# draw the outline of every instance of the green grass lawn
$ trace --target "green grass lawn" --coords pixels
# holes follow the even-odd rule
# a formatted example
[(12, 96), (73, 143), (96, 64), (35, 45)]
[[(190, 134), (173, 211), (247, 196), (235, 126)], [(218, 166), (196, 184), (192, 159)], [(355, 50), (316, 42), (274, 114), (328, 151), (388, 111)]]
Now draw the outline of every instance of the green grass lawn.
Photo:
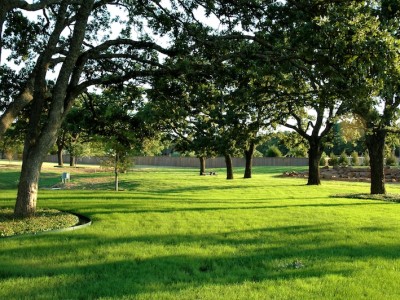
[[(326, 181), (320, 186), (306, 186), (304, 179), (281, 178), (277, 177), (285, 168), (264, 167), (254, 169), (254, 179), (241, 179), (243, 170), (239, 169), (235, 180), (227, 181), (223, 170), (218, 170), (218, 176), (199, 176), (196, 169), (139, 168), (121, 177), (121, 192), (113, 192), (112, 174), (72, 172), (71, 190), (41, 190), (37, 206), (77, 212), (90, 217), (94, 225), (80, 230), (42, 235), (0, 239), (0, 299), (252, 299), (400, 299), (400, 204), (389, 202), (331, 197), (336, 194), (353, 193), (369, 193), (369, 184), (362, 183)], [(0, 207), (10, 207), (14, 205), (18, 172), (0, 168)], [(46, 188), (58, 182), (61, 169), (45, 170), (41, 180), (41, 187)], [(387, 189), (391, 193), (400, 194), (400, 185), (390, 184)]]

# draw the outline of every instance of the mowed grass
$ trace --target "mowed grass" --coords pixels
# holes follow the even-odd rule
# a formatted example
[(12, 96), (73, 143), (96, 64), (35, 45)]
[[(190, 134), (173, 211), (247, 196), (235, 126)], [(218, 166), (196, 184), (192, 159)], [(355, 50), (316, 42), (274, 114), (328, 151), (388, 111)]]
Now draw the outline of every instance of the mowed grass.
[[(306, 186), (306, 180), (276, 177), (285, 169), (277, 167), (254, 168), (254, 179), (242, 179), (242, 169), (238, 169), (233, 181), (225, 180), (224, 170), (218, 170), (218, 176), (199, 176), (196, 169), (139, 168), (121, 177), (121, 187), (125, 190), (117, 193), (112, 191), (112, 174), (79, 172), (75, 174), (71, 169), (73, 190), (40, 190), (38, 206), (78, 212), (93, 219), (93, 225), (77, 231), (0, 239), (0, 299), (272, 299), (400, 299), (400, 204), (389, 202), (331, 197), (336, 194), (355, 193), (369, 193), (369, 184), (362, 183), (326, 181), (320, 186)], [(0, 170), (0, 207), (12, 207), (15, 200), (15, 171)], [(47, 169), (40, 182), (43, 189), (59, 181), (60, 171)], [(387, 186), (390, 193), (400, 194), (400, 185), (391, 184)]]

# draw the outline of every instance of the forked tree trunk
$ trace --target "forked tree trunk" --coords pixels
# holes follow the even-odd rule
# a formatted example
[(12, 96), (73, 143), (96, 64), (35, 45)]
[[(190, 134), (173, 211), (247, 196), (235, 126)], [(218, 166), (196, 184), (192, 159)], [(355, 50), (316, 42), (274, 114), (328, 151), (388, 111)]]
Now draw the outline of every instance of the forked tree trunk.
[(203, 157), (199, 157), (200, 167), (200, 176), (205, 174), (206, 168), (206, 158), (202, 156)]
[(322, 154), (322, 147), (320, 142), (318, 139), (317, 141), (309, 140), (309, 148), (308, 152), (309, 156), (309, 172), (307, 185), (319, 185), (321, 184), (320, 177), (320, 169), (319, 164)]
[(244, 151), (246, 164), (245, 166), (245, 170), (244, 177), (246, 179), (252, 178), (252, 173), (253, 157), (255, 148), (255, 144), (254, 143), (250, 143), (249, 148)]
[(231, 180), (234, 179), (233, 171), (233, 167), (232, 158), (230, 154), (225, 154), (225, 159), (227, 174), (227, 180)]
[(369, 153), (370, 158), (371, 178), (371, 183), (370, 190), (371, 194), (386, 194), (385, 184), (384, 163), (384, 149), (386, 136), (386, 132), (383, 130), (378, 131), (374, 131), (371, 135), (366, 135), (366, 143)]

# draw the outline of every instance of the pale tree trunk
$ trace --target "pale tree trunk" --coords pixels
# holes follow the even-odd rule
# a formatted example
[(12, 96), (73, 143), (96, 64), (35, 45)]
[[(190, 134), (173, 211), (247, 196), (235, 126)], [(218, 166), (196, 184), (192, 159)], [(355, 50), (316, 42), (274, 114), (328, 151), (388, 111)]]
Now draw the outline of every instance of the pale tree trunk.
[(245, 155), (245, 161), (246, 161), (244, 177), (245, 179), (249, 179), (252, 178), (252, 170), (253, 158), (255, 147), (255, 145), (252, 141), (249, 146), (249, 148), (244, 151)]
[(202, 156), (200, 158), (199, 156), (200, 168), (200, 175), (204, 175), (206, 170), (206, 158)]
[(386, 131), (382, 130), (373, 132), (372, 134), (366, 134), (366, 143), (369, 153), (370, 158), (371, 178), (371, 183), (370, 190), (371, 194), (386, 194), (385, 182), (384, 165), (384, 150), (386, 135)]
[(225, 154), (225, 159), (227, 174), (227, 180), (233, 180), (234, 178), (233, 171), (233, 167), (232, 158), (230, 154)]

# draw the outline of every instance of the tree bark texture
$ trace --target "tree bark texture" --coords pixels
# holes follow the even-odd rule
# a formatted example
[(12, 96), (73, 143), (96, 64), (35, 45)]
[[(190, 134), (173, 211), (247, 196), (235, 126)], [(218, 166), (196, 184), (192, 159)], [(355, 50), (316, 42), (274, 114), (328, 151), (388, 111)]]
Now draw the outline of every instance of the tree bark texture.
[(386, 136), (386, 132), (383, 130), (378, 130), (366, 135), (366, 143), (369, 153), (370, 158), (371, 178), (371, 183), (370, 190), (371, 194), (386, 194), (385, 184), (384, 163), (384, 149)]
[(322, 146), (320, 140), (316, 139), (316, 140), (309, 139), (309, 148), (308, 152), (309, 158), (309, 172), (307, 185), (319, 185), (321, 184), (320, 177), (320, 168), (319, 164), (322, 154)]
[(244, 177), (245, 179), (249, 179), (252, 178), (252, 171), (253, 157), (255, 146), (255, 144), (254, 143), (250, 143), (249, 148), (244, 151), (246, 164), (245, 165), (245, 170)]
[(227, 174), (227, 180), (233, 180), (234, 178), (233, 171), (233, 167), (232, 158), (230, 154), (225, 154), (225, 159)]
[(206, 158), (204, 157), (199, 157), (200, 167), (200, 176), (205, 174), (206, 170)]
[(44, 157), (43, 153), (45, 153), (42, 147), (34, 147), (27, 149), (24, 153), (23, 162), (21, 170), (20, 179), (18, 187), (17, 200), (15, 205), (14, 212), (15, 216), (22, 218), (29, 217), (34, 215), (36, 210), (37, 197), (39, 177), (42, 164)]

